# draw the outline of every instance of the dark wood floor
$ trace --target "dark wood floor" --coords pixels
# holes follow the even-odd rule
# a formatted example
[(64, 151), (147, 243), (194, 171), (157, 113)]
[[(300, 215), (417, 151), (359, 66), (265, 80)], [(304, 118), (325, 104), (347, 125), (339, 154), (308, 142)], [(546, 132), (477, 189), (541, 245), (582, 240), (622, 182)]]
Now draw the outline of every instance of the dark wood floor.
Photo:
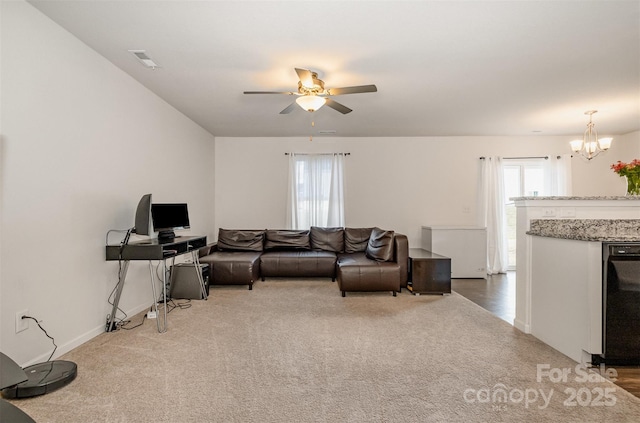
[(487, 279), (452, 279), (452, 290), (453, 290), (491, 312), (512, 325), (515, 317), (515, 272), (509, 272), (506, 274), (501, 274), (488, 276)]
[[(500, 318), (512, 324), (515, 316), (515, 272), (509, 272), (505, 274), (494, 275), (488, 276), (486, 280), (482, 279), (452, 279), (452, 290), (465, 297), (491, 312)], [(640, 398), (640, 366), (614, 366), (618, 374), (616, 384), (636, 396)]]

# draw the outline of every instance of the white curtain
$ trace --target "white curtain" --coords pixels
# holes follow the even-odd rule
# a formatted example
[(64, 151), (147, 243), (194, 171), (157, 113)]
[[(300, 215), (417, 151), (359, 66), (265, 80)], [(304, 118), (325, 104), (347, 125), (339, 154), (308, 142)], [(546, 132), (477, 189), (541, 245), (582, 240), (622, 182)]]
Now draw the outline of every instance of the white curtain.
[(502, 162), (502, 157), (487, 157), (481, 161), (481, 184), (480, 201), (481, 223), (486, 226), (487, 234), (487, 274), (506, 273), (508, 264), (506, 229), (506, 223), (504, 209), (505, 201)]
[(550, 184), (549, 189), (549, 195), (554, 196), (571, 196), (572, 192), (571, 165), (571, 154), (562, 154), (564, 155), (556, 156), (550, 155), (550, 160), (545, 161), (548, 167), (545, 171), (545, 175), (549, 175)]
[(289, 153), (289, 173), (286, 224), (289, 229), (307, 229), (312, 226), (333, 227), (344, 227), (344, 154), (301, 154)]

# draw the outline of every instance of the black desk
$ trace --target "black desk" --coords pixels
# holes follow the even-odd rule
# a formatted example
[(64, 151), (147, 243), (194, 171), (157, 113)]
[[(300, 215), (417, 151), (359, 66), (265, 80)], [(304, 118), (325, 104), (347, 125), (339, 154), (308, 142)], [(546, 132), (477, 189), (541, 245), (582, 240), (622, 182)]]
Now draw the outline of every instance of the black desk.
[[(166, 285), (166, 259), (172, 259), (183, 254), (191, 253), (195, 265), (194, 269), (200, 269), (199, 262), (198, 249), (207, 245), (206, 236), (181, 236), (169, 241), (162, 242), (157, 239), (152, 239), (132, 242), (126, 245), (106, 245), (106, 261), (123, 261), (119, 273), (119, 281), (113, 303), (112, 311), (107, 321), (106, 328), (107, 332), (115, 330), (115, 317), (130, 261), (149, 261), (149, 268), (153, 294), (153, 302), (156, 313), (157, 324), (159, 333), (166, 331), (167, 298)], [(160, 324), (160, 316), (157, 309), (158, 303), (158, 297), (156, 293), (155, 274), (152, 265), (152, 260), (159, 260), (163, 262), (163, 276), (162, 280), (163, 290), (164, 312), (163, 329)], [(204, 281), (201, 273), (195, 270), (202, 285), (203, 299), (207, 298)]]
[[(206, 246), (206, 236), (184, 236), (174, 238), (173, 241), (165, 242), (159, 242), (158, 239), (152, 239), (132, 242), (122, 247), (120, 245), (106, 245), (106, 261), (121, 260), (162, 260), (190, 252)], [(120, 254), (121, 247), (122, 249), (122, 257)]]

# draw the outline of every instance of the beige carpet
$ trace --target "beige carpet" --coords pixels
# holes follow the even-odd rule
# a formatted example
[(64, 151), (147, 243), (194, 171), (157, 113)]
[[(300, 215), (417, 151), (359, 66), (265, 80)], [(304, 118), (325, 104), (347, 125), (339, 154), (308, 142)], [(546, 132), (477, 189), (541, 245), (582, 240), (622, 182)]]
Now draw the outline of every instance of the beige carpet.
[[(584, 382), (575, 379), (574, 362), (455, 293), (449, 296), (413, 296), (405, 292), (394, 298), (388, 293), (358, 293), (342, 298), (336, 284), (326, 280), (274, 280), (257, 283), (252, 292), (243, 287), (213, 287), (208, 301), (193, 301), (190, 309), (174, 309), (169, 315), (169, 331), (158, 334), (154, 320), (134, 330), (104, 333), (61, 358), (78, 363), (78, 379), (59, 391), (31, 399), (12, 401), (39, 422), (458, 422), (640, 422), (640, 400), (608, 381)], [(569, 368), (568, 382), (536, 381), (537, 364), (547, 365), (552, 374)]]

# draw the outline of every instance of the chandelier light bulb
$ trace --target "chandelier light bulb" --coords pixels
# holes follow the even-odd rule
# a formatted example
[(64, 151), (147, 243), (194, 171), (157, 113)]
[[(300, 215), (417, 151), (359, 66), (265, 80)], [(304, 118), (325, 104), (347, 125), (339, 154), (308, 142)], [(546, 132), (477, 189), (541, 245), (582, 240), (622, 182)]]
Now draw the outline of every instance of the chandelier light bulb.
[(600, 146), (603, 150), (607, 150), (611, 147), (612, 139), (613, 138), (601, 138), (597, 141), (599, 141)]
[(571, 148), (573, 152), (578, 152), (582, 149), (583, 143), (583, 141), (581, 140), (574, 140), (570, 142)]

